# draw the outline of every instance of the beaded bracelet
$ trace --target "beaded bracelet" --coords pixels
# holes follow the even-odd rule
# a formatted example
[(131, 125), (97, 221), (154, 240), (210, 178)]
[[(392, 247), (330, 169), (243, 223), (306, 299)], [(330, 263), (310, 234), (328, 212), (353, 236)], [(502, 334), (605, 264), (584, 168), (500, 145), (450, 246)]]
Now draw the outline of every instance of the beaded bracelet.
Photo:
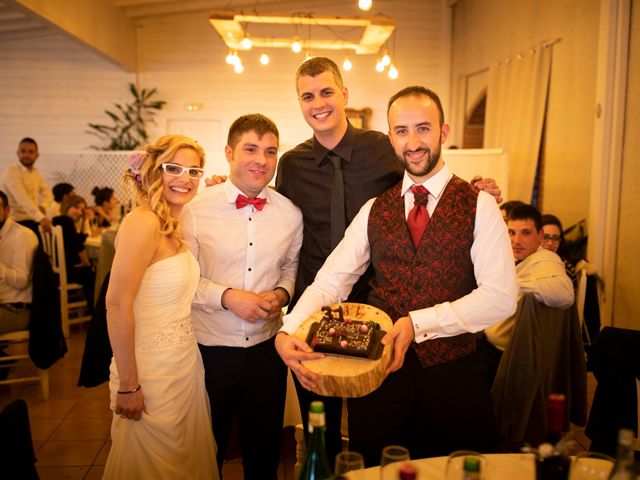
[(117, 394), (131, 394), (136, 392), (140, 390), (141, 389), (141, 385), (139, 383), (138, 385), (135, 389), (127, 391), (117, 391)]

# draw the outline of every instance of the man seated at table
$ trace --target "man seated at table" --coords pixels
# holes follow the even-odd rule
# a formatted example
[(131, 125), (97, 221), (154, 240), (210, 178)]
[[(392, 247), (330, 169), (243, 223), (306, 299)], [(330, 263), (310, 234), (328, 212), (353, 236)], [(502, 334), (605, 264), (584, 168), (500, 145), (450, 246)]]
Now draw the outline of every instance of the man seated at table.
[[(507, 221), (507, 225), (516, 266), (516, 271), (519, 290), (518, 298), (527, 293), (532, 293), (538, 301), (550, 307), (559, 308), (566, 308), (572, 305), (574, 301), (574, 290), (571, 279), (567, 275), (563, 262), (558, 255), (551, 251), (544, 249), (541, 244), (544, 233), (542, 227), (541, 213), (531, 205), (523, 204), (510, 211)], [(514, 323), (514, 317), (512, 316), (484, 330), (485, 337), (478, 341), (478, 347), (485, 358), (489, 367), (489, 382), (493, 382), (502, 353), (511, 339)]]
[(48, 218), (52, 219), (57, 216), (61, 215), (61, 205), (63, 201), (74, 193), (74, 186), (68, 183), (57, 183), (52, 189), (53, 197), (53, 201), (47, 209), (46, 214)]
[(375, 272), (368, 303), (388, 313), (395, 324), (383, 339), (384, 344), (393, 343), (393, 357), (388, 369), (389, 375), (377, 390), (361, 398), (349, 398), (349, 448), (362, 453), (368, 466), (378, 464), (382, 447), (392, 444), (409, 446), (412, 458), (445, 455), (454, 450), (498, 451), (499, 447), (489, 389), (485, 381), (485, 366), (476, 354), (474, 333), (514, 313), (517, 287), (505, 223), (493, 198), (452, 174), (445, 165), (440, 153), (449, 131), (439, 98), (433, 91), (417, 86), (403, 89), (392, 97), (388, 105), (389, 138), (406, 171), (400, 183), (365, 204), (347, 229), (344, 238), (330, 255), (291, 313), (285, 317), (283, 328), (276, 338), (278, 352), (307, 389), (317, 386), (318, 376), (303, 366), (301, 361), (322, 357), (293, 335), (304, 320), (323, 306), (347, 298), (352, 287), (371, 263)]
[(38, 243), (36, 235), (29, 229), (13, 221), (10, 217), (10, 209), (8, 197), (4, 192), (0, 191), (0, 334), (27, 329), (29, 324), (29, 319), (32, 296), (31, 272), (34, 254)]

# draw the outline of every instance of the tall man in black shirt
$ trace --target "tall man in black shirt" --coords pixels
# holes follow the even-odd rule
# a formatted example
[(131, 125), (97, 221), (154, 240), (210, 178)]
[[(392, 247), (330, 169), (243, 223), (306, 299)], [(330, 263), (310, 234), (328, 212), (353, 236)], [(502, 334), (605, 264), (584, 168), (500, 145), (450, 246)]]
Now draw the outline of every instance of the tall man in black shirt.
[[(296, 84), (299, 102), (304, 119), (313, 130), (313, 137), (283, 154), (279, 161), (276, 180), (276, 189), (291, 200), (303, 213), (304, 232), (294, 296), (289, 306), (291, 310), (301, 294), (313, 281), (316, 274), (334, 247), (331, 240), (331, 190), (334, 179), (334, 167), (329, 157), (336, 156), (340, 159), (344, 189), (344, 206), (345, 226), (349, 225), (364, 203), (396, 184), (402, 179), (404, 168), (399, 162), (386, 134), (354, 128), (348, 121), (345, 110), (349, 96), (337, 64), (325, 57), (315, 57), (301, 64), (296, 74)], [(312, 400), (321, 399), (325, 405), (327, 427), (326, 434), (327, 453), (331, 463), (342, 449), (340, 432), (342, 405), (342, 398), (319, 396), (306, 389), (294, 375), (298, 397), (306, 431), (307, 427), (306, 413)], [(371, 272), (369, 270), (354, 287), (347, 301), (366, 303)], [(475, 185), (492, 193), (500, 201), (500, 191), (492, 180), (480, 181)], [(312, 358), (318, 355), (301, 351), (299, 358), (284, 358), (286, 364)], [(279, 341), (287, 341), (283, 332), (278, 334)]]

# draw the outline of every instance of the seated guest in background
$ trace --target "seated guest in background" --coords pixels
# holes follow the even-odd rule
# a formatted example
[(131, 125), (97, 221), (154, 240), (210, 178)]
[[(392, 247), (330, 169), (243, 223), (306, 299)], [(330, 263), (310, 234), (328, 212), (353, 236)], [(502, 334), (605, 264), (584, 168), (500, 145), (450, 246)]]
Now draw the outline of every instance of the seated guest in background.
[(397, 444), (409, 447), (412, 458), (446, 455), (455, 450), (498, 451), (499, 445), (485, 366), (476, 352), (474, 334), (515, 312), (517, 285), (506, 227), (493, 198), (451, 173), (441, 156), (441, 145), (446, 141), (449, 130), (439, 97), (431, 90), (416, 86), (405, 88), (391, 97), (388, 106), (389, 137), (399, 160), (406, 168), (402, 180), (390, 189), (365, 203), (294, 308), (284, 319), (284, 326), (276, 337), (276, 349), (306, 389), (312, 389), (319, 378), (300, 362), (321, 356), (293, 334), (304, 320), (323, 306), (347, 298), (353, 286), (371, 263), (374, 271), (368, 303), (386, 312), (395, 323), (383, 340), (383, 344), (393, 344), (393, 358), (387, 370), (389, 374), (378, 389), (363, 397), (349, 399), (348, 408), (350, 448), (363, 454), (367, 466), (379, 464), (381, 450), (385, 445)]
[(72, 184), (66, 183), (58, 183), (52, 188), (54, 202), (49, 206), (46, 213), (48, 218), (52, 218), (60, 215), (60, 209), (62, 201), (70, 195), (74, 193), (74, 188)]
[(4, 192), (0, 191), (0, 334), (27, 329), (29, 322), (30, 308), (32, 297), (31, 273), (34, 254), (38, 243), (36, 235), (29, 229), (13, 221), (10, 217), (10, 207), (8, 197)]
[(97, 218), (97, 225), (100, 227), (108, 227), (117, 222), (119, 213), (117, 210), (118, 200), (114, 193), (114, 189), (107, 187), (102, 188), (96, 187), (91, 192), (95, 200), (94, 212)]
[(85, 200), (81, 197), (77, 195), (71, 195), (62, 202), (60, 216), (54, 217), (53, 224), (62, 226), (64, 243), (66, 266), (68, 281), (72, 283), (78, 283), (82, 285), (85, 296), (89, 306), (93, 305), (93, 293), (95, 281), (95, 274), (93, 270), (86, 250), (84, 244), (86, 238), (86, 234), (77, 232), (76, 227), (76, 222), (81, 221), (84, 217), (84, 210), (86, 206)]
[[(508, 217), (507, 225), (516, 266), (516, 271), (519, 289), (519, 298), (525, 293), (532, 293), (538, 301), (550, 307), (557, 308), (566, 308), (572, 305), (574, 301), (574, 291), (572, 283), (565, 271), (564, 264), (558, 255), (546, 249), (541, 246), (543, 235), (541, 215), (537, 209), (530, 205), (523, 204), (512, 209)], [(490, 368), (490, 380), (492, 384), (502, 353), (509, 342), (513, 329), (514, 317), (512, 316), (484, 330), (485, 337), (478, 341), (478, 347), (487, 361)]]
[(564, 236), (563, 228), (559, 219), (555, 216), (551, 214), (542, 215), (542, 228), (543, 230), (542, 247), (558, 254), (564, 263), (567, 274), (575, 285), (576, 283), (576, 266), (573, 264), (568, 255), (568, 250)]
[(46, 231), (50, 231), (51, 221), (46, 215), (46, 211), (53, 200), (52, 192), (34, 165), (39, 156), (37, 143), (34, 139), (27, 137), (21, 140), (19, 144), (17, 154), (19, 162), (6, 168), (0, 177), (0, 190), (4, 191), (10, 200), (12, 207), (12, 216), (13, 220), (31, 229), (39, 237), (38, 225), (42, 226)]
[(281, 309), (288, 304), (293, 292), (302, 238), (302, 213), (287, 198), (267, 187), (275, 172), (280, 132), (271, 120), (261, 114), (249, 114), (239, 118), (230, 126), (225, 154), (230, 168), (230, 175), (226, 182), (206, 189), (184, 208), (182, 221), (187, 244), (200, 263), (201, 276), (193, 307), (193, 323), (205, 367), (205, 380), (211, 406), (213, 431), (218, 447), (218, 467), (222, 467), (234, 417), (238, 421), (245, 479), (277, 480), (285, 404), (287, 369), (274, 347), (274, 338), (281, 326)]
[(506, 224), (508, 217), (508, 216), (511, 210), (516, 207), (525, 204), (524, 202), (517, 200), (511, 200), (513, 201), (509, 201), (502, 203), (499, 207), (503, 217), (503, 218)]

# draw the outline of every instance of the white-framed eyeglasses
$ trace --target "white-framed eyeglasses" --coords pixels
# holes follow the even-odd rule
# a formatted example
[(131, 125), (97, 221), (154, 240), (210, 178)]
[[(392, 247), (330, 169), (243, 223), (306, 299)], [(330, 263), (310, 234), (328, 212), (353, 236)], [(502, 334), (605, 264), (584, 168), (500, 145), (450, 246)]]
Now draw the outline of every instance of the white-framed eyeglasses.
[(189, 177), (195, 179), (201, 178), (204, 174), (204, 169), (195, 167), (184, 167), (184, 166), (172, 163), (162, 163), (161, 166), (162, 170), (168, 175), (178, 177), (182, 175), (186, 170)]

